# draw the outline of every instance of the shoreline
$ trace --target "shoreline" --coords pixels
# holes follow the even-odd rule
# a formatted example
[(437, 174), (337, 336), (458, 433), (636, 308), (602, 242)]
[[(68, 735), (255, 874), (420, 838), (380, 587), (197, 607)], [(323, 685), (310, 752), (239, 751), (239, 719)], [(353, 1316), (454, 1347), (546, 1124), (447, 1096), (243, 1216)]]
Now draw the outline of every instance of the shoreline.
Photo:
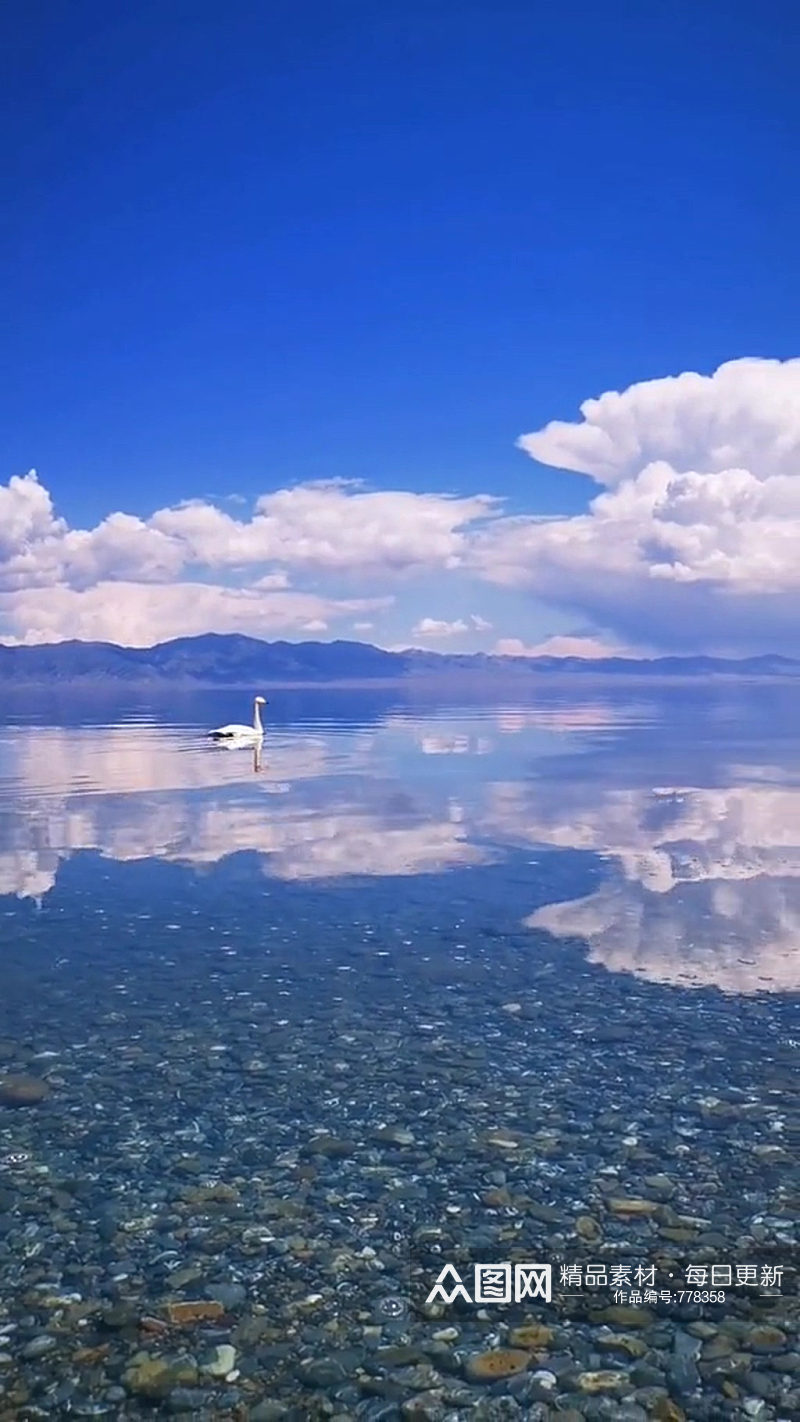
[(80, 676), (55, 680), (0, 679), (0, 693), (27, 692), (53, 692), (59, 690), (134, 690), (150, 692), (160, 690), (171, 693), (204, 690), (231, 691), (249, 690), (257, 683), (262, 689), (315, 691), (336, 690), (452, 690), (469, 688), (494, 692), (498, 688), (540, 691), (551, 686), (633, 686), (685, 685), (703, 687), (714, 685), (800, 685), (800, 675), (717, 672), (707, 674), (651, 673), (635, 672), (613, 673), (574, 671), (521, 672), (517, 674), (479, 674), (417, 675), (383, 678), (340, 678), (323, 680), (250, 678), (237, 681), (185, 678), (125, 678)]

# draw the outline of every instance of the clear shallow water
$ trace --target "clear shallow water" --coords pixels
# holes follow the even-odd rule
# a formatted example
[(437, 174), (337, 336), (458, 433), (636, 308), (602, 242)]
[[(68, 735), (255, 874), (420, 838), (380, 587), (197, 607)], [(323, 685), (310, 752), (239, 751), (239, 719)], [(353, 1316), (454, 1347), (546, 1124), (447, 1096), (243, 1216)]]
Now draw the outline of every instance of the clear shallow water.
[[(800, 1016), (800, 693), (776, 686), (581, 694), (553, 691), (533, 705), (443, 707), (357, 693), (273, 694), (262, 757), (207, 744), (205, 727), (242, 716), (242, 697), (207, 693), (171, 704), (12, 700), (0, 725), (0, 1071), (46, 1078), (51, 1092), (40, 1105), (0, 1110), (0, 1417), (108, 1415), (435, 1417), (727, 1417), (800, 1415), (796, 1255), (798, 1188), (796, 1077)], [(425, 1301), (441, 1267), (524, 1259), (553, 1262), (552, 1302), (445, 1307)], [(784, 1268), (780, 1291), (746, 1285), (713, 1302), (676, 1296), (688, 1268)], [(477, 1380), (473, 1360), (528, 1318), (546, 1328), (517, 1377)], [(659, 1266), (658, 1298), (560, 1282), (560, 1268)], [(176, 1300), (206, 1300), (220, 1316), (162, 1332)], [(217, 1347), (235, 1347), (227, 1381), (214, 1372)]]

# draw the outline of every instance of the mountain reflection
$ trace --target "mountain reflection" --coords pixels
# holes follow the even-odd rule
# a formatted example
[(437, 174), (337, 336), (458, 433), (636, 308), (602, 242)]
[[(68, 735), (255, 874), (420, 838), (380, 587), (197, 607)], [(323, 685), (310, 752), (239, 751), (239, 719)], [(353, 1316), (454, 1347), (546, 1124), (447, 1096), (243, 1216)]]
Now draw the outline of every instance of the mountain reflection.
[(800, 800), (794, 739), (785, 738), (777, 765), (773, 741), (748, 733), (746, 767), (733, 729), (726, 756), (726, 733), (717, 729), (711, 750), (669, 731), (668, 707), (583, 705), (472, 711), (467, 715), (388, 716), (367, 729), (340, 722), (271, 732), (261, 751), (218, 754), (197, 735), (165, 726), (7, 728), (0, 736), (0, 894), (40, 900), (54, 888), (62, 861), (83, 850), (118, 861), (155, 859), (209, 866), (242, 851), (256, 855), (263, 874), (288, 881), (431, 874), (466, 865), (479, 866), (523, 848), (582, 851), (603, 857), (601, 884), (593, 893), (529, 909), (544, 897), (535, 858), (529, 863), (530, 897), (520, 901), (520, 919), (532, 929), (585, 940), (591, 960), (611, 970), (680, 986), (714, 986), (730, 993), (800, 990)]

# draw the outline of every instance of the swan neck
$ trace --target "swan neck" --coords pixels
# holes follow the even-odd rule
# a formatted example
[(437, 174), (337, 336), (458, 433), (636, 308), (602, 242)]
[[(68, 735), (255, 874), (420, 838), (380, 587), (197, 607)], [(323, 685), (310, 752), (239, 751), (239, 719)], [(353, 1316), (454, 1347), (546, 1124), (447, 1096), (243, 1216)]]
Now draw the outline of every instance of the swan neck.
[(259, 733), (262, 732), (262, 724), (260, 716), (260, 708), (258, 702), (254, 702), (254, 730)]

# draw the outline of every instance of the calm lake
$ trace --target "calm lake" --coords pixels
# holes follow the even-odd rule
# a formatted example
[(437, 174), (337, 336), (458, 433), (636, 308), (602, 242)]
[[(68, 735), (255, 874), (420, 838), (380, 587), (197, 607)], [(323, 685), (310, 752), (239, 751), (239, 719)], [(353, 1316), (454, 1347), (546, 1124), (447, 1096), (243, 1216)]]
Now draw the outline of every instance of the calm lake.
[(249, 718), (248, 694), (203, 691), (171, 700), (6, 696), (0, 732), (0, 1419), (181, 1416), (205, 1419), (431, 1420), (800, 1418), (800, 1318), (797, 1277), (800, 1202), (800, 689), (777, 685), (603, 689), (568, 685), (539, 692), (524, 704), (415, 704), (389, 692), (271, 692), (262, 754), (209, 744), (208, 727)]

